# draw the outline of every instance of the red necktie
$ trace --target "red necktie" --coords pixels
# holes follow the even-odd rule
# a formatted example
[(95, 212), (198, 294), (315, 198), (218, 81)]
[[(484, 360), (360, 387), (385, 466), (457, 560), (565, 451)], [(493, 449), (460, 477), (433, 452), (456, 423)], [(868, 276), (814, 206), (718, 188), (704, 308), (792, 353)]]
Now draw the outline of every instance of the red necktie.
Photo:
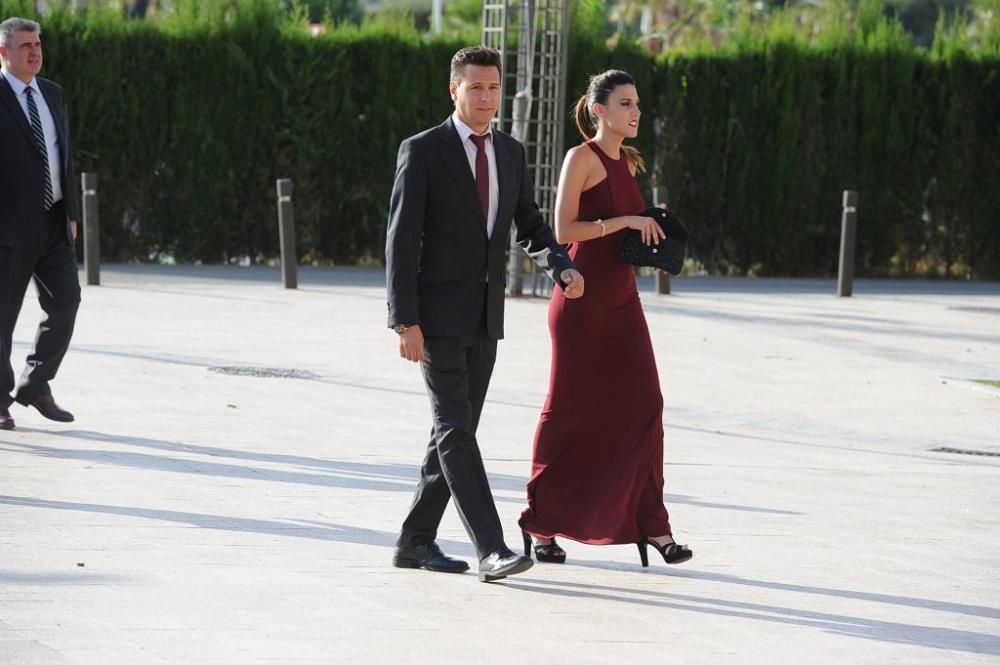
[(487, 139), (490, 134), (482, 135), (471, 134), (470, 137), (477, 149), (475, 164), (475, 171), (477, 191), (484, 215), (484, 218), (488, 225), (489, 211), (489, 193), (490, 189), (488, 161), (485, 149)]

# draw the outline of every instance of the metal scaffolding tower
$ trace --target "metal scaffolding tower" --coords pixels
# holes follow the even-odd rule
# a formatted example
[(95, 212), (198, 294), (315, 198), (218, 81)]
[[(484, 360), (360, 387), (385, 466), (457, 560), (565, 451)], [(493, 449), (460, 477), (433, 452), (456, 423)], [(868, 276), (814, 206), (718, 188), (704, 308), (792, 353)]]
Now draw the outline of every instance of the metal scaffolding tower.
[[(567, 110), (565, 106), (569, 19), (569, 0), (484, 0), (482, 44), (499, 49), (503, 55), (504, 69), (502, 101), (495, 121), (502, 130), (507, 131), (526, 146), (530, 173), (534, 182), (537, 201), (547, 222), (553, 226), (556, 192), (563, 153), (565, 121)], [(523, 294), (525, 257), (512, 241), (508, 279), (508, 295), (519, 296)], [(551, 286), (546, 280), (532, 279), (532, 295), (545, 294)], [(536, 270), (534, 264), (528, 261), (532, 275)]]

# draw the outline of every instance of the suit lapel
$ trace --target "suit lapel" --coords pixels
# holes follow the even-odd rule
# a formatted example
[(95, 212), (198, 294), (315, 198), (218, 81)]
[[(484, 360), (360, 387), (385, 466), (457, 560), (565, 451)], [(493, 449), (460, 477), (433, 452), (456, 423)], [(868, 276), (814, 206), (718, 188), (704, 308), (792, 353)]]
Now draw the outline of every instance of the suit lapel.
[(447, 121), (439, 126), (438, 135), (441, 142), (441, 155), (465, 200), (474, 214), (474, 219), (485, 236), (486, 230), (486, 224), (477, 193), (475, 180), (471, 171), (467, 154), (450, 116)]
[(36, 146), (34, 135), (31, 129), (26, 116), (12, 88), (5, 77), (0, 74), (0, 96), (9, 108), (9, 110), (15, 120), (21, 127), (32, 146)]

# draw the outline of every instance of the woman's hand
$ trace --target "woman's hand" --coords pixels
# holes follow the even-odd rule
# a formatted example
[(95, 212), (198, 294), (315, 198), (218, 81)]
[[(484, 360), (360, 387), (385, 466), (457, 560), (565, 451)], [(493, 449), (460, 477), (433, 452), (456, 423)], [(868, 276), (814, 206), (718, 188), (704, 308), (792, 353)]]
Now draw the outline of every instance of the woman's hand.
[(659, 244), (660, 240), (666, 238), (665, 233), (656, 221), (652, 217), (636, 216), (627, 216), (627, 228), (640, 231), (643, 243), (647, 245)]

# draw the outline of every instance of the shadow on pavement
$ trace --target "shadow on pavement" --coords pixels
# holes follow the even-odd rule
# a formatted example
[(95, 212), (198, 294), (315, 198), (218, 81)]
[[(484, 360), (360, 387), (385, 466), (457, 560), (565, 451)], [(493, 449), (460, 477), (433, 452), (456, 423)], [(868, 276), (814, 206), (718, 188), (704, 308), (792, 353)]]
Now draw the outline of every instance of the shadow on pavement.
[[(139, 437), (108, 434), (84, 430), (63, 430), (43, 433), (74, 439), (124, 445), (170, 453), (232, 459), (251, 462), (292, 466), (296, 470), (287, 470), (115, 450), (70, 449), (15, 442), (0, 442), (0, 447), (52, 458), (81, 460), (93, 463), (180, 473), (201, 474), (220, 477), (388, 492), (411, 493), (415, 488), (419, 473), (419, 466), (406, 464), (372, 464), (285, 454), (245, 451)], [(669, 504), (687, 504), (703, 508), (783, 515), (802, 515), (793, 511), (707, 501), (686, 495), (666, 494), (665, 501)], [(524, 493), (526, 478), (505, 474), (489, 473), (490, 487), (495, 491)], [(495, 501), (522, 504), (523, 499), (495, 494)], [(43, 432), (21, 427), (20, 432)]]
[[(955, 629), (887, 621), (773, 605), (743, 602), (685, 594), (537, 579), (527, 577), (502, 582), (509, 588), (532, 593), (551, 594), (569, 598), (587, 598), (642, 607), (685, 611), (816, 628), (830, 633), (879, 641), (990, 655), (1000, 655), (1000, 638), (995, 635)], [(999, 610), (965, 605), (958, 605), (894, 596), (884, 596), (829, 589), (817, 589), (786, 584), (792, 590), (910, 606), (991, 617)], [(733, 578), (726, 580), (729, 576), (702, 575), (696, 573), (684, 575), (691, 578), (754, 584), (758, 586), (781, 589), (784, 585)]]

